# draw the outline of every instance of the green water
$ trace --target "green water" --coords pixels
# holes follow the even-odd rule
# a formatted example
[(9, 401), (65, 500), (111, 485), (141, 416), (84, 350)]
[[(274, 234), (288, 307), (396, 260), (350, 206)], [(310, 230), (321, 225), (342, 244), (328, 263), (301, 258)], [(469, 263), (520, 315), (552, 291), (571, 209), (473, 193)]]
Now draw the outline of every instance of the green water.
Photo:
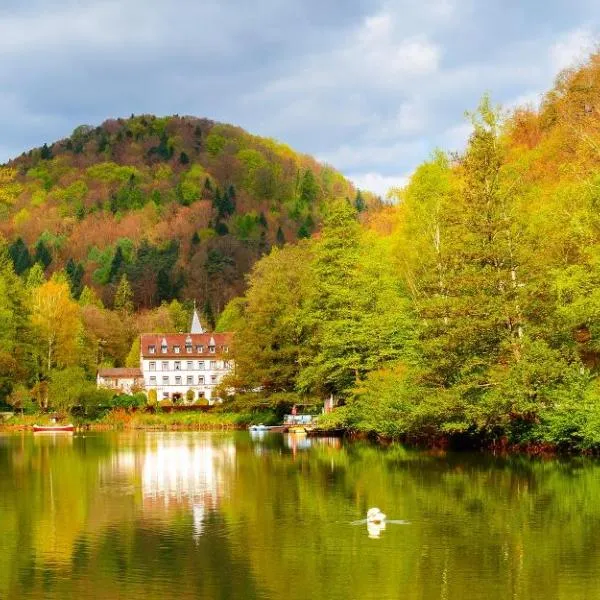
[[(0, 435), (0, 599), (122, 598), (147, 600), (168, 598), (379, 599), (587, 599), (600, 598), (600, 463), (591, 459), (565, 460), (500, 459), (476, 455), (434, 455), (395, 447), (384, 449), (364, 444), (343, 444), (338, 440), (296, 440), (274, 433), (255, 440), (244, 433), (145, 433), (62, 436)], [(372, 505), (381, 508), (390, 519), (410, 521), (371, 531), (360, 521)]]

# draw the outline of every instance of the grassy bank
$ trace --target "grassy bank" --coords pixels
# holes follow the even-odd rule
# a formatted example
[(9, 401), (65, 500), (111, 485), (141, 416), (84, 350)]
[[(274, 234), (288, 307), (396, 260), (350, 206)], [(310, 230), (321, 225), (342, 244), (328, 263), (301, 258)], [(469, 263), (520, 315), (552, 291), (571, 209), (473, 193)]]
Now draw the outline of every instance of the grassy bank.
[[(272, 418), (272, 412), (227, 412), (221, 411), (199, 412), (177, 412), (173, 413), (159, 412), (131, 411), (124, 409), (113, 409), (97, 419), (89, 419), (78, 417), (66, 417), (61, 423), (73, 423), (79, 428), (87, 430), (103, 431), (118, 430), (159, 430), (163, 431), (174, 430), (226, 430), (245, 429), (249, 424), (264, 422), (270, 422)], [(53, 424), (51, 415), (40, 413), (22, 415), (16, 414), (0, 423), (0, 431), (17, 431), (30, 430), (34, 424), (47, 425)]]

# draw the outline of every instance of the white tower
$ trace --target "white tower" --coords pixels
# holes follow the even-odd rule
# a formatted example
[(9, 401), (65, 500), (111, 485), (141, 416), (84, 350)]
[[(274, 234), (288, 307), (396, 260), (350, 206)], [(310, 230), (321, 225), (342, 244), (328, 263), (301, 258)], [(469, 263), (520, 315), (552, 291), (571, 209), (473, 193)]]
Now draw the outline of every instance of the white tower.
[(195, 334), (201, 334), (205, 333), (205, 331), (201, 324), (196, 308), (195, 303), (194, 304), (194, 309), (191, 327), (190, 333)]

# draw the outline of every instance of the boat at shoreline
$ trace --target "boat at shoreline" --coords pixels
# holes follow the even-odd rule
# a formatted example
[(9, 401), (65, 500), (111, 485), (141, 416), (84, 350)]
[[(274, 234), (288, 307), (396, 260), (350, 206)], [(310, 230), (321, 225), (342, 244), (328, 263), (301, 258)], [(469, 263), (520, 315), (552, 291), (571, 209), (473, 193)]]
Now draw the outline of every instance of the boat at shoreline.
[(75, 428), (73, 424), (61, 425), (46, 425), (48, 426), (33, 424), (33, 433), (73, 433)]
[(278, 432), (285, 433), (288, 429), (288, 425), (277, 425), (269, 426), (261, 424), (257, 425), (253, 425), (249, 426), (248, 430), (252, 432)]

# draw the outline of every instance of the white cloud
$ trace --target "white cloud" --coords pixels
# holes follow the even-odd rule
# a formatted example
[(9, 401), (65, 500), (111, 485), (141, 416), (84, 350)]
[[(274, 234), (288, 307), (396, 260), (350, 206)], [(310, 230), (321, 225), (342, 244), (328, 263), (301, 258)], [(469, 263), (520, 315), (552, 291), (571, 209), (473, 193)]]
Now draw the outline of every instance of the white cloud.
[(536, 91), (529, 91), (521, 94), (505, 103), (505, 107), (509, 110), (519, 108), (529, 108), (538, 109), (540, 105), (543, 96), (542, 92)]
[(360, 189), (370, 191), (384, 197), (391, 187), (403, 187), (409, 183), (410, 176), (404, 175), (385, 175), (375, 172), (367, 172), (369, 173), (351, 174), (347, 177)]
[(585, 59), (590, 52), (595, 48), (594, 36), (588, 28), (578, 28), (564, 34), (550, 49), (550, 58), (551, 66), (554, 71), (558, 71), (575, 65)]

